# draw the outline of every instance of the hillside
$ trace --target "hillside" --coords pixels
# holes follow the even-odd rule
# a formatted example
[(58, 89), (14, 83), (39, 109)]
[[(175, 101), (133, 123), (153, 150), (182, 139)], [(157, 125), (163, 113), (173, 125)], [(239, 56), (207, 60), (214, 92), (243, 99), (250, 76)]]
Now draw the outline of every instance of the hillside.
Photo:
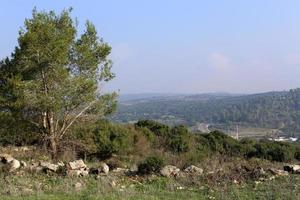
[(274, 92), (246, 95), (233, 95), (224, 93), (192, 95), (163, 96), (148, 98), (134, 99), (120, 102), (118, 112), (112, 117), (115, 121), (122, 122), (128, 122), (143, 119), (155, 119), (170, 124), (185, 124), (192, 126), (198, 123), (207, 123), (213, 125), (225, 125), (240, 124), (254, 127), (258, 127), (278, 129), (287, 133), (294, 135), (300, 132), (300, 89), (295, 89), (288, 91)]

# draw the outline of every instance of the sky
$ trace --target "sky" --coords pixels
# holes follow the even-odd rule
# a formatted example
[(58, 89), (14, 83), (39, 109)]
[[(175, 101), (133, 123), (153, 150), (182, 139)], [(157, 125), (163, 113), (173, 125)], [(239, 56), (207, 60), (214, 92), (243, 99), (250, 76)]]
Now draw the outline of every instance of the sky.
[(112, 52), (110, 56), (113, 62), (113, 70), (116, 74), (116, 78), (103, 86), (105, 90), (118, 91), (122, 94), (137, 93), (201, 93), (214, 92), (255, 93), (269, 91), (285, 90), (300, 87), (300, 0), (147, 0), (113, 0), (107, 1), (97, 0), (41, 0), (8, 0), (0, 2), (0, 59), (10, 55), (17, 43), (18, 32), (23, 25), (25, 18), (30, 18), (32, 10), (35, 6), (39, 10), (53, 10), (58, 13), (69, 7), (73, 8), (72, 16), (77, 18), (79, 25), (78, 29), (82, 31), (86, 20), (93, 22), (103, 40), (112, 46)]

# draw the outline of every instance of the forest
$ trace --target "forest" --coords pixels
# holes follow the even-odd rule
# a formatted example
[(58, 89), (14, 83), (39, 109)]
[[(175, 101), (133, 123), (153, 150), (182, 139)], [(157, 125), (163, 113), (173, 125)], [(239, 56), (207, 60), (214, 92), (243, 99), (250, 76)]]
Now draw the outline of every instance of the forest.
[(223, 124), (227, 125), (234, 124), (239, 124), (252, 127), (257, 127), (274, 128), (279, 129), (291, 135), (299, 135), (300, 129), (300, 89), (292, 89), (288, 91), (263, 93), (259, 94), (243, 95), (217, 94), (166, 96), (164, 97), (137, 99), (119, 102), (119, 108), (116, 114), (111, 118), (120, 122), (128, 122), (140, 119), (148, 119), (159, 120), (165, 122), (185, 124), (191, 126), (198, 122), (212, 124)]

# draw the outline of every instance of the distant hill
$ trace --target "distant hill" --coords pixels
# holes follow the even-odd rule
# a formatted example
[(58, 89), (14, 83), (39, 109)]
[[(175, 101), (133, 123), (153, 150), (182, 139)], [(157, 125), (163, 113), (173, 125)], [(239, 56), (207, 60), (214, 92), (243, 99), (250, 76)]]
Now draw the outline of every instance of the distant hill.
[(248, 95), (236, 94), (218, 93), (191, 95), (163, 95), (139, 98), (132, 98), (126, 100), (122, 99), (119, 104), (119, 108), (116, 114), (112, 117), (115, 121), (126, 122), (142, 119), (152, 119), (162, 121), (171, 124), (186, 124), (191, 126), (197, 123), (224, 124), (243, 124), (255, 127), (275, 128), (290, 133), (300, 132), (300, 89), (294, 89), (289, 91), (272, 92)]

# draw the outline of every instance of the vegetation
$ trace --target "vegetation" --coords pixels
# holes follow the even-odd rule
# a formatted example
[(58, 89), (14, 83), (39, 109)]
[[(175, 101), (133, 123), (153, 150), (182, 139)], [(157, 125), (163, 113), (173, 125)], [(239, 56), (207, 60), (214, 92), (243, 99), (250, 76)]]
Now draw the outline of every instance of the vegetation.
[(145, 161), (144, 161), (138, 165), (138, 172), (143, 175), (148, 174), (154, 173), (158, 173), (161, 168), (162, 168), (164, 163), (162, 159), (158, 157), (152, 156), (147, 158), (146, 157)]
[[(206, 199), (222, 199), (226, 200), (237, 199), (255, 199), (262, 200), (273, 199), (277, 200), (284, 199), (299, 199), (299, 187), (300, 181), (297, 175), (279, 178), (273, 181), (255, 185), (251, 183), (246, 183), (242, 185), (232, 184), (228, 184), (224, 186), (214, 186), (201, 183), (201, 185), (190, 185), (179, 180), (156, 177), (156, 178), (140, 180), (140, 184), (130, 178), (122, 180), (119, 187), (111, 187), (109, 183), (113, 181), (108, 178), (104, 177), (97, 179), (93, 177), (82, 178), (72, 178), (57, 176), (47, 176), (37, 175), (12, 177), (6, 181), (0, 178), (0, 184), (6, 186), (0, 188), (1, 199), (6, 200), (57, 200), (61, 199), (70, 200), (78, 199), (91, 200), (119, 200), (132, 200), (136, 199), (147, 200), (156, 200), (165, 199), (169, 200), (178, 199), (189, 199), (193, 200)], [(81, 183), (83, 188), (77, 189), (75, 188), (76, 183)]]
[(236, 96), (220, 94), (183, 96), (162, 97), (138, 100), (132, 100), (123, 104), (121, 101), (117, 114), (111, 118), (117, 121), (125, 122), (143, 119), (152, 119), (170, 123), (183, 123), (189, 125), (194, 125), (199, 122), (213, 124), (240, 124), (252, 127), (257, 127), (276, 128), (288, 133), (292, 136), (300, 132), (300, 115), (300, 88), (288, 91), (280, 92), (274, 92), (250, 95), (242, 95)]
[[(77, 35), (76, 25), (74, 20), (70, 16), (71, 9), (63, 12), (57, 16), (53, 11), (47, 12), (38, 12), (34, 9), (31, 19), (26, 19), (25, 24), (19, 33), (18, 44), (10, 58), (7, 58), (1, 62), (0, 67), (1, 85), (0, 83), (1, 120), (5, 120), (5, 125), (1, 128), (4, 132), (11, 129), (14, 133), (24, 129), (31, 133), (41, 135), (43, 140), (49, 142), (53, 155), (56, 157), (60, 143), (69, 132), (70, 128), (77, 120), (87, 118), (90, 122), (95, 116), (97, 120), (101, 116), (111, 112), (115, 104), (115, 94), (100, 94), (98, 86), (100, 82), (106, 82), (112, 79), (114, 75), (111, 71), (111, 61), (106, 57), (110, 54), (111, 48), (98, 37), (97, 32), (93, 24), (87, 20), (86, 27), (83, 34)], [(10, 125), (14, 126), (19, 124), (20, 121), (21, 127), (11, 128)]]
[[(243, 123), (266, 127), (273, 127), (283, 130), (299, 130), (300, 96), (300, 89), (283, 92), (244, 96), (202, 96), (200, 100), (193, 97), (154, 101), (147, 105), (140, 103), (121, 108), (119, 116), (125, 121), (139, 118), (144, 119), (132, 124), (116, 124), (104, 118), (116, 108), (116, 94), (103, 93), (99, 85), (112, 79), (114, 75), (111, 71), (111, 62), (108, 58), (111, 48), (99, 37), (92, 22), (87, 22), (83, 34), (78, 34), (75, 21), (71, 17), (71, 8), (57, 15), (53, 12), (39, 12), (34, 10), (31, 19), (26, 19), (24, 26), (19, 33), (18, 44), (11, 56), (0, 62), (0, 150), (1, 154), (0, 171), (0, 185), (6, 185), (0, 188), (1, 199), (72, 199), (76, 198), (89, 199), (178, 199), (186, 198), (195, 199), (251, 199), (255, 198), (288, 199), (299, 196), (297, 192), (300, 182), (299, 177), (292, 175), (274, 180), (274, 184), (257, 185), (254, 181), (260, 180), (257, 171), (261, 174), (267, 174), (261, 166), (282, 166), (284, 162), (300, 162), (300, 143), (290, 143), (248, 139), (239, 141), (219, 131), (214, 131), (205, 134), (193, 133), (184, 125), (170, 126), (147, 118), (167, 118), (171, 115), (176, 115), (188, 124), (196, 122), (218, 123), (222, 124)], [(189, 166), (190, 171), (197, 170), (200, 176), (195, 176), (190, 172), (184, 172), (184, 178), (176, 175), (168, 179), (157, 175), (164, 164), (173, 165), (181, 169)], [(73, 161), (81, 157), (90, 166), (96, 166), (91, 174), (80, 159), (81, 166), (71, 170), (64, 163), (52, 164), (58, 161)], [(37, 165), (33, 168), (26, 166), (26, 162)], [(78, 175), (70, 179), (68, 171)], [(129, 166), (137, 166), (137, 170), (129, 170)], [(135, 114), (130, 113), (132, 108), (139, 111)], [(15, 146), (25, 146), (25, 150), (20, 150)], [(292, 180), (295, 187), (287, 185)], [(99, 169), (99, 161), (105, 161)], [(116, 171), (108, 173), (108, 167)], [(41, 162), (49, 168), (41, 167)], [(126, 169), (119, 168), (126, 165)], [(251, 191), (258, 190), (257, 194)], [(107, 175), (102, 176), (101, 171)]]

